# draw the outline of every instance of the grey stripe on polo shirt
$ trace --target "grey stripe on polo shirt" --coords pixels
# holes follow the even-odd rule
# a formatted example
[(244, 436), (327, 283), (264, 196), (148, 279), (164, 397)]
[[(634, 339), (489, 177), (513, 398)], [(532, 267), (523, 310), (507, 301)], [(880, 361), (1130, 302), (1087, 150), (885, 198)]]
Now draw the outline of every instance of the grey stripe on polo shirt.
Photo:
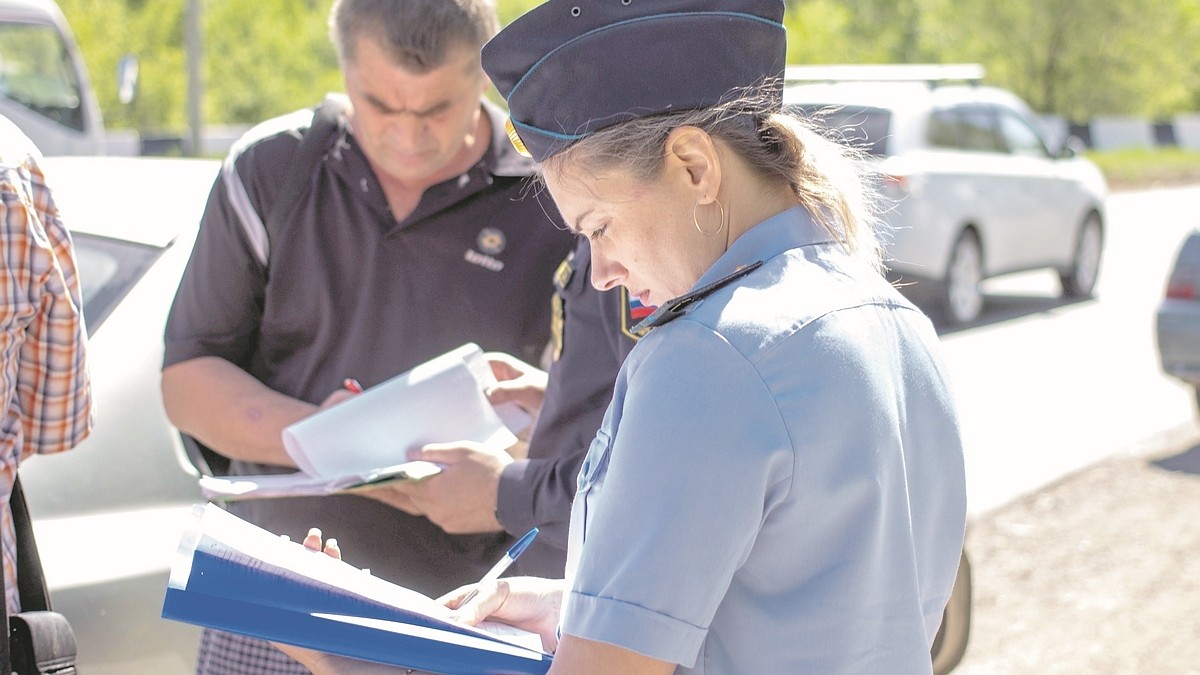
[(266, 121), (251, 128), (232, 146), (222, 166), (221, 178), (228, 200), (235, 212), (259, 263), (266, 267), (269, 255), (269, 240), (266, 226), (251, 202), (249, 195), (237, 171), (235, 163), (245, 149), (254, 143), (287, 130), (309, 127), (315, 112), (311, 109), (307, 109)]

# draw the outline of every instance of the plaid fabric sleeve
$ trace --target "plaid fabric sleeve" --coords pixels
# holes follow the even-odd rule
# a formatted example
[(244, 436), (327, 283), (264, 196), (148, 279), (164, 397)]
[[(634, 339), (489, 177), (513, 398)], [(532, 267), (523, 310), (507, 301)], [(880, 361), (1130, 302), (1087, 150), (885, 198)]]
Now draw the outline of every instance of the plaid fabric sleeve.
[(93, 410), (86, 358), (86, 340), (79, 275), (70, 235), (63, 223), (41, 170), (31, 157), (20, 171), (27, 180), (32, 217), (27, 217), (29, 246), (29, 287), (26, 293), (37, 309), (26, 327), (26, 338), (21, 348), (17, 379), (17, 399), (22, 412), (24, 439), (23, 455), (60, 452), (76, 445), (88, 435), (93, 425)]
[[(34, 153), (17, 163), (0, 161), (0, 259), (4, 264), (0, 276), (0, 393), (3, 407), (0, 414), (0, 534), (8, 611), (19, 611), (15, 570), (15, 539), (8, 501), (20, 460), (30, 454), (60, 452), (77, 444), (91, 431), (93, 419), (90, 383), (85, 356), (86, 340), (79, 275), (69, 233), (64, 227)], [(11, 156), (7, 138), (2, 159)]]
[[(32, 154), (18, 165), (6, 165), (0, 178), (0, 256), (5, 266), (0, 278), (0, 380), (3, 386), (4, 408), (0, 424), (0, 487), (6, 508), (19, 460), (34, 453), (53, 453), (69, 449), (85, 438), (94, 424), (90, 385), (85, 355), (86, 341), (80, 282), (70, 236), (62, 222), (37, 160)], [(0, 509), (0, 543), (3, 549), (3, 572), (6, 584), (6, 602), (11, 611), (19, 609), (15, 580), (15, 541), (9, 508)]]

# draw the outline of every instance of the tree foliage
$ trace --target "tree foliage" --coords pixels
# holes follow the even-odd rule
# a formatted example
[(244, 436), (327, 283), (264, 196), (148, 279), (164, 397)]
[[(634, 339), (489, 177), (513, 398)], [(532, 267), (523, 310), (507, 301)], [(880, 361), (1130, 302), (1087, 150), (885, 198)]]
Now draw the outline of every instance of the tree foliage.
[[(326, 20), (332, 0), (199, 0), (202, 20), (203, 117), (207, 124), (248, 124), (304, 106), (315, 105), (325, 93), (343, 88), (334, 52), (327, 36)], [(187, 72), (185, 28), (188, 0), (60, 0), (59, 4), (75, 32), (96, 89), (107, 125), (153, 131), (186, 129), (187, 121)], [(117, 99), (116, 67), (121, 57), (129, 53), (139, 58), (139, 92), (134, 104), (125, 107)]]
[(206, 119), (240, 123), (255, 122), (306, 106), (317, 105), (325, 93), (344, 89), (336, 55), (328, 36), (327, 17), (332, 0), (301, 2), (294, 0), (206, 0), (204, 15), (205, 33)]
[(1200, 66), (1196, 51), (1185, 47), (1197, 39), (1196, 26), (1181, 20), (1188, 5), (1196, 6), (1195, 0), (1179, 2), (1129, 3), (1122, 0), (1040, 0), (992, 4), (947, 2), (937, 18), (937, 28), (949, 36), (946, 51), (987, 65), (990, 82), (1015, 90), (1037, 110), (1058, 113), (1078, 120), (1105, 114), (1161, 116), (1191, 108), (1198, 83), (1195, 74)]
[[(1200, 0), (1161, 0), (1137, 3), (1114, 0), (787, 0), (788, 63), (983, 63), (988, 82), (1014, 90), (1038, 110), (1082, 120), (1100, 115), (1121, 114), (1163, 117), (1200, 108)], [(331, 0), (58, 0), (80, 44), (109, 127), (178, 131), (186, 128), (187, 91), (185, 25), (187, 2), (200, 2), (203, 19), (204, 118), (207, 124), (245, 124), (318, 102), (325, 92), (343, 87), (325, 23)], [(136, 54), (140, 61), (140, 92), (135, 102), (127, 107), (117, 101), (116, 67), (124, 54)], [(537, 4), (540, 0), (497, 0), (497, 10), (505, 24)]]

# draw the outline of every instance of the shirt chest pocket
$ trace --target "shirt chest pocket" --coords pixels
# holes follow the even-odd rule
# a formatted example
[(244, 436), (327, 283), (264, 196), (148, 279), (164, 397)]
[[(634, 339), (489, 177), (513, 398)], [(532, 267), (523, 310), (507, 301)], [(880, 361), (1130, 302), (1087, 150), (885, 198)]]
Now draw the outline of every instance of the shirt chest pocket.
[(602, 478), (606, 470), (611, 447), (611, 440), (607, 429), (601, 428), (592, 442), (581, 466), (577, 486), (577, 496), (586, 492), (590, 492)]
[(601, 493), (611, 451), (611, 438), (607, 430), (602, 428), (595, 437), (581, 466), (578, 478), (577, 489), (572, 516), (572, 531), (576, 540), (573, 544), (582, 544), (585, 539), (590, 516)]

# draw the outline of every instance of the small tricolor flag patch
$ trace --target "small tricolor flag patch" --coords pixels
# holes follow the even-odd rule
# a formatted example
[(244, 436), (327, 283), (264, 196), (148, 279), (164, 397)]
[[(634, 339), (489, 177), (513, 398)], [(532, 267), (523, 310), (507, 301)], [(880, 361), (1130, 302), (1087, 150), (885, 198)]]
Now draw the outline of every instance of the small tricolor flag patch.
[(636, 323), (649, 316), (655, 311), (656, 307), (644, 305), (641, 301), (633, 297), (629, 297), (628, 308), (630, 318)]
[(635, 332), (632, 328), (657, 310), (657, 306), (646, 305), (628, 293), (628, 290), (622, 287), (621, 292), (624, 299), (625, 312), (621, 322), (622, 332), (635, 341), (644, 335), (644, 331)]

